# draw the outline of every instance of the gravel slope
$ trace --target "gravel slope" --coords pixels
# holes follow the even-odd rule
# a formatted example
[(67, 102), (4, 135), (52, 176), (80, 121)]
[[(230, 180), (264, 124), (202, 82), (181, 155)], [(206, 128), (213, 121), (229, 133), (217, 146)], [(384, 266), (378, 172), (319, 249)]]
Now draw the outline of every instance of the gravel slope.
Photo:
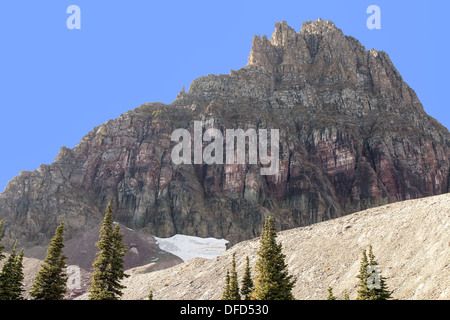
[[(337, 298), (341, 298), (344, 290), (348, 290), (351, 300), (356, 297), (357, 276), (361, 250), (372, 244), (373, 250), (390, 289), (394, 291), (393, 296), (398, 299), (450, 299), (450, 194), (437, 196), (386, 205), (306, 227), (288, 230), (279, 233), (278, 241), (282, 242), (291, 274), (298, 278), (294, 291), (296, 299), (325, 299), (327, 286), (331, 285)], [(243, 273), (246, 255), (250, 257), (251, 265), (255, 264), (260, 239), (253, 239), (238, 244), (212, 260), (197, 258), (164, 270), (146, 273), (146, 267), (140, 267), (128, 270), (131, 275), (124, 283), (127, 287), (124, 291), (124, 299), (145, 299), (151, 287), (155, 299), (220, 299), (226, 270), (231, 267), (231, 254), (236, 253), (237, 270), (240, 278)]]

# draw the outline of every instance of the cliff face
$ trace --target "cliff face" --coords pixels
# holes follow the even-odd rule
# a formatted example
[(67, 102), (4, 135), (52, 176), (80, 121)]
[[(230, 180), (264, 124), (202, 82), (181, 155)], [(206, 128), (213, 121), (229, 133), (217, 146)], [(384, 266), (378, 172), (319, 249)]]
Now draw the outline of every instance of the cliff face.
[[(148, 103), (96, 128), (85, 136), (74, 149), (63, 148), (53, 164), (40, 166), (36, 171), (22, 173), (10, 181), (0, 199), (0, 218), (6, 217), (4, 238), (8, 245), (18, 237), (25, 244), (42, 244), (51, 237), (59, 221), (65, 220), (69, 238), (98, 223), (107, 204), (111, 199), (115, 212), (115, 219), (132, 228), (138, 228), (160, 237), (167, 237), (176, 233), (223, 238), (235, 242), (258, 236), (265, 216), (274, 215), (280, 229), (302, 226), (387, 203), (445, 193), (449, 190), (450, 135), (447, 129), (425, 113), (415, 93), (403, 80), (386, 53), (373, 50), (367, 51), (356, 39), (344, 35), (332, 22), (320, 20), (304, 23), (298, 34), (284, 22), (277, 23), (271, 38), (255, 36), (247, 66), (228, 75), (209, 75), (193, 81), (188, 92), (183, 89), (171, 104)], [(279, 172), (274, 175), (260, 175), (261, 164), (174, 164), (170, 154), (176, 143), (171, 141), (172, 131), (182, 128), (194, 133), (194, 121), (202, 121), (205, 129), (212, 127), (224, 132), (228, 129), (279, 129)]]

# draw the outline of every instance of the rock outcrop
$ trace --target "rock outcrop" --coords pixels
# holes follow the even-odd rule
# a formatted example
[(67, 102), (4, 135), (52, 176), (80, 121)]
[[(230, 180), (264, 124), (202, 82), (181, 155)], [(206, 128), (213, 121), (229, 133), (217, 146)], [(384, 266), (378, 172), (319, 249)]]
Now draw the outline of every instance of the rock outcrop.
[[(147, 103), (95, 128), (72, 149), (62, 148), (54, 163), (41, 166), (33, 172), (23, 172), (11, 180), (0, 197), (0, 218), (6, 217), (4, 241), (10, 245), (17, 237), (23, 244), (34, 245), (47, 243), (59, 222), (64, 219), (68, 237), (93, 227), (100, 221), (107, 203), (112, 200), (115, 219), (124, 225), (161, 237), (167, 237), (178, 233), (195, 236), (224, 238), (234, 243), (258, 236), (265, 216), (274, 215), (280, 230), (303, 226), (388, 203), (446, 193), (449, 189), (450, 132), (427, 114), (414, 91), (405, 83), (386, 53), (372, 49), (368, 51), (354, 38), (343, 34), (332, 22), (320, 20), (305, 22), (299, 34), (284, 22), (277, 23), (271, 38), (255, 36), (246, 67), (226, 75), (210, 75), (194, 80), (187, 92), (183, 89), (171, 104)], [(223, 132), (227, 129), (279, 129), (279, 172), (274, 175), (260, 175), (261, 164), (173, 164), (171, 152), (176, 143), (171, 140), (172, 131), (182, 128), (194, 133), (194, 121), (202, 121), (205, 129), (213, 127)]]

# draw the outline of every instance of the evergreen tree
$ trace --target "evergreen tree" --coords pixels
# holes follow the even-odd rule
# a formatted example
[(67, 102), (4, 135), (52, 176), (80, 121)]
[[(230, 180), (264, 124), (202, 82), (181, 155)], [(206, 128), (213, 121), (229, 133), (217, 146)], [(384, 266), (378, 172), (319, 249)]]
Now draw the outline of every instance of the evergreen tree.
[(16, 256), (15, 262), (12, 285), (13, 290), (12, 288), (13, 293), (11, 297), (13, 301), (14, 300), (21, 300), (23, 299), (22, 295), (25, 290), (24, 289), (24, 285), (23, 283), (24, 279), (23, 266), (23, 262), (24, 250), (22, 249), (17, 257)]
[(282, 252), (282, 246), (276, 242), (276, 229), (273, 217), (268, 217), (265, 222), (264, 229), (261, 236), (260, 245), (258, 252), (258, 258), (255, 269), (256, 275), (254, 281), (255, 285), (254, 290), (252, 295), (252, 299), (259, 300), (294, 300), (292, 290), (296, 280), (292, 280), (292, 275), (288, 274), (287, 266), (285, 262), (285, 256)]
[(123, 236), (120, 232), (119, 222), (117, 223), (114, 229), (113, 234), (113, 246), (111, 264), (111, 291), (115, 293), (116, 296), (120, 297), (123, 295), (122, 290), (126, 287), (121, 284), (121, 280), (130, 276), (124, 273), (124, 262), (123, 258), (127, 252), (125, 245), (123, 241)]
[(113, 231), (112, 227), (113, 221), (111, 203), (109, 203), (108, 207), (107, 207), (100, 232), (100, 240), (95, 244), (99, 249), (96, 259), (93, 264), (94, 270), (92, 281), (89, 291), (89, 300), (114, 300), (115, 298), (114, 294), (108, 291), (110, 274), (109, 274), (111, 267), (110, 263), (112, 255), (113, 241)]
[(336, 300), (336, 297), (333, 295), (332, 288), (331, 286), (328, 286), (327, 291), (328, 293), (327, 300)]
[(388, 290), (385, 279), (382, 275), (374, 256), (372, 251), (372, 247), (370, 244), (369, 249), (369, 260), (367, 257), (366, 250), (364, 250), (362, 255), (360, 267), (360, 271), (358, 276), (359, 280), (358, 289), (358, 293), (357, 300), (386, 300), (392, 298), (391, 296), (392, 292)]
[(241, 293), (243, 300), (250, 300), (251, 298), (251, 294), (253, 290), (254, 286), (253, 281), (251, 276), (251, 272), (249, 264), (249, 259), (247, 255), (246, 260), (246, 264), (244, 273), (242, 281)]
[(123, 287), (120, 282), (126, 275), (123, 270), (123, 257), (126, 252), (125, 246), (123, 243), (123, 236), (119, 233), (120, 229), (118, 223), (113, 230), (113, 221), (111, 203), (107, 207), (100, 232), (100, 240), (95, 244), (99, 249), (96, 260), (93, 262), (94, 270), (92, 281), (89, 291), (89, 300), (117, 300), (122, 294)]
[(61, 300), (63, 299), (67, 289), (67, 282), (68, 276), (66, 272), (67, 265), (66, 261), (67, 257), (63, 255), (63, 250), (64, 246), (63, 241), (63, 235), (64, 225), (62, 221), (57, 228), (55, 234), (50, 243), (47, 251), (47, 255), (33, 284), (30, 295), (37, 300)]
[(238, 276), (236, 270), (235, 255), (233, 252), (232, 261), (232, 268), (230, 273), (229, 290), (229, 300), (241, 300), (241, 297), (239, 291)]
[(148, 300), (153, 300), (153, 291), (150, 289), (148, 296)]
[(375, 275), (371, 278), (379, 278), (378, 279), (378, 285), (375, 281), (375, 279), (373, 279), (371, 284), (372, 288), (370, 289), (371, 295), (371, 300), (387, 300), (392, 298), (392, 291), (389, 291), (386, 283), (386, 279), (382, 276), (381, 271), (378, 266), (378, 262), (376, 260), (372, 250), (372, 246), (369, 244), (369, 250), (368, 254), (369, 260), (369, 266), (374, 266), (372, 271), (370, 275)]
[(22, 300), (23, 286), (23, 250), (17, 255), (16, 249), (17, 245), (17, 241), (12, 250), (12, 251), (4, 265), (0, 274), (0, 300)]
[(359, 273), (357, 277), (359, 279), (357, 295), (357, 300), (370, 300), (370, 295), (371, 297), (370, 291), (367, 284), (369, 276), (368, 271), (368, 267), (369, 265), (367, 257), (366, 250), (363, 250), (362, 253), (360, 263), (360, 268)]
[(230, 273), (228, 269), (226, 274), (225, 281), (225, 286), (222, 295), (221, 300), (230, 300)]
[(11, 300), (10, 298), (12, 294), (11, 289), (12, 279), (12, 275), (14, 271), (15, 263), (17, 254), (16, 253), (16, 246), (17, 242), (16, 242), (8, 258), (4, 264), (1, 271), (0, 276), (0, 300)]
[[(5, 258), (4, 251), (4, 246), (0, 244), (0, 261), (4, 259)], [(0, 222), (0, 243), (2, 239), (2, 233), (4, 221), (4, 220), (3, 218)]]

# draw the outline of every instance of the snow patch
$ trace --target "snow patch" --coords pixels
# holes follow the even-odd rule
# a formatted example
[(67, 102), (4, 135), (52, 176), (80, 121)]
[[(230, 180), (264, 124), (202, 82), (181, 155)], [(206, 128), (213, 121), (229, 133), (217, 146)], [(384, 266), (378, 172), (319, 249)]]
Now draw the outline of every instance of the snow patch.
[(185, 262), (196, 257), (211, 259), (223, 253), (226, 249), (226, 245), (229, 241), (223, 239), (211, 238), (203, 238), (178, 234), (177, 234), (169, 238), (162, 238), (154, 237), (160, 248), (181, 258)]

